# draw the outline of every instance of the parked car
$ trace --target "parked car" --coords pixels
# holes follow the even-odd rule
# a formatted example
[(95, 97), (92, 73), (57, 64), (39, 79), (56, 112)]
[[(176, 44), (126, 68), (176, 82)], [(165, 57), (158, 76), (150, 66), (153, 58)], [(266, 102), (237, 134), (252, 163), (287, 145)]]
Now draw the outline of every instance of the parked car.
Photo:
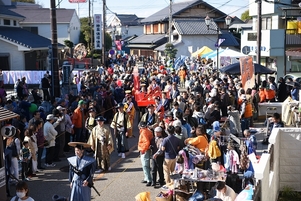
[(301, 73), (289, 73), (291, 74), (287, 74), (283, 77), (285, 82), (287, 82), (288, 78), (292, 78), (293, 81), (297, 81), (296, 82), (301, 84)]

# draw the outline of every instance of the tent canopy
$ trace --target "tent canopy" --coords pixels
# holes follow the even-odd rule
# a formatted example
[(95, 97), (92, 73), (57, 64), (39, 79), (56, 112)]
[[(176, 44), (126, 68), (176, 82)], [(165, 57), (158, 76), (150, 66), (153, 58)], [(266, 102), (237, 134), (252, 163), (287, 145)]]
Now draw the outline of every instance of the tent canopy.
[(221, 56), (235, 58), (245, 57), (246, 55), (243, 54), (243, 53), (229, 49), (227, 48), (226, 50), (219, 54), (219, 56)]
[[(202, 58), (206, 58), (207, 59), (211, 58), (211, 59), (217, 56), (217, 50), (214, 51), (203, 55), (202, 54)], [(223, 52), (224, 50), (225, 52), (225, 49), (219, 48), (219, 54)]]
[[(241, 74), (240, 67), (240, 62), (236, 63), (235, 63), (222, 68), (220, 68), (220, 72), (223, 73), (228, 74), (237, 75)], [(255, 74), (272, 74), (276, 72), (266, 67), (256, 63), (254, 63), (255, 70)]]
[(200, 57), (204, 54), (210, 53), (214, 51), (213, 50), (206, 46), (203, 46), (202, 48), (191, 54), (193, 55), (190, 56), (195, 57)]

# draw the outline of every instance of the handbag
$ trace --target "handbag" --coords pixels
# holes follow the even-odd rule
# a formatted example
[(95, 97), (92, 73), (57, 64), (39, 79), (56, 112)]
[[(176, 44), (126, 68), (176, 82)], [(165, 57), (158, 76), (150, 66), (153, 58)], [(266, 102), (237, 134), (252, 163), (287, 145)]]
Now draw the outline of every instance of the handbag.
[(43, 146), (49, 146), (49, 142), (45, 139), (43, 144), (45, 145)]

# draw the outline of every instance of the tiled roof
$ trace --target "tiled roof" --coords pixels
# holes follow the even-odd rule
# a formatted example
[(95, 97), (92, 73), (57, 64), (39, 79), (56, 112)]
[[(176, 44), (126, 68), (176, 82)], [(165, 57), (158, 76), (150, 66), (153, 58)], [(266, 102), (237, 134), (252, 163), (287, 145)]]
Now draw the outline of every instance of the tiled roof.
[(141, 20), (141, 18), (139, 18), (134, 14), (116, 14), (116, 15), (120, 21), (123, 26), (128, 25), (130, 26), (131, 25), (133, 26), (139, 24)]
[(14, 17), (25, 18), (24, 16), (17, 13), (11, 10), (10, 11), (11, 6), (0, 6), (0, 15), (5, 15)]
[[(30, 49), (35, 48), (48, 48), (49, 45), (51, 45), (51, 40), (49, 40), (49, 39), (36, 34), (30, 32), (24, 29), (17, 27), (1, 27), (0, 25), (0, 38), (11, 41), (12, 42)], [(59, 46), (63, 46), (62, 44), (58, 44)]]
[(165, 38), (165, 34), (144, 34), (142, 35), (141, 35), (134, 39), (130, 41), (130, 44), (134, 44), (132, 43), (138, 44), (136, 43), (143, 44), (154, 44)]
[[(213, 10), (216, 12), (220, 13), (220, 15), (225, 16), (227, 15), (209, 4), (202, 0), (192, 0), (190, 1), (185, 1), (177, 3), (174, 3), (172, 6), (172, 14), (173, 16), (179, 14), (188, 9), (196, 5), (203, 5), (211, 10)], [(169, 17), (169, 5), (161, 10), (146, 18), (141, 21), (143, 23), (150, 23), (157, 22), (168, 21)], [(206, 13), (203, 14), (206, 15)]]
[(188, 20), (182, 19), (184, 20), (174, 20), (174, 25), (176, 29), (180, 35), (208, 35), (217, 34), (217, 26), (213, 21), (212, 23), (209, 28), (210, 28), (208, 31), (207, 25), (206, 25), (204, 20), (192, 20), (186, 19)]
[[(24, 21), (21, 22), (23, 23), (50, 23), (50, 9), (48, 8), (44, 8), (28, 7), (24, 6), (20, 7), (12, 6), (11, 5), (10, 10), (21, 15), (25, 17)], [(56, 9), (57, 21), (57, 23), (70, 23), (71, 20), (74, 13), (75, 13), (75, 9)]]

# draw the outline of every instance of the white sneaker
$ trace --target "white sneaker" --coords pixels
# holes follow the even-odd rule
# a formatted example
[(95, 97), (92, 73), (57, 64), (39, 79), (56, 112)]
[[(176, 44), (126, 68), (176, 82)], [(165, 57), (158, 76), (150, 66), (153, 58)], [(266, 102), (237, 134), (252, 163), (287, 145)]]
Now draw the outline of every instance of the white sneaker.
[(122, 154), (121, 158), (125, 158), (125, 153), (122, 153)]
[(121, 155), (122, 157), (122, 153), (118, 153), (119, 158)]

